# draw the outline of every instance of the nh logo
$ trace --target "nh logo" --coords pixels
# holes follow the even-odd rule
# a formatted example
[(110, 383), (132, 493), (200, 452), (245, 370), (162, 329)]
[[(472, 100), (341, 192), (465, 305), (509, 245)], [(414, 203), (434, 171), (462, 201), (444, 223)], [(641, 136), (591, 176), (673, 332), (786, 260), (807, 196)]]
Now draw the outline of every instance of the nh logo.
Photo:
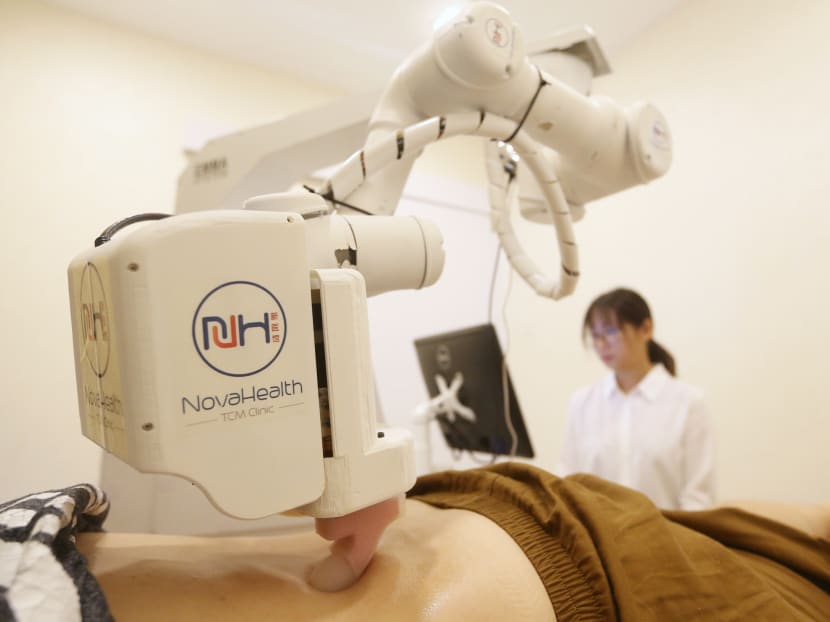
[(82, 320), (84, 341), (87, 343), (100, 340), (107, 342), (109, 341), (109, 333), (105, 303), (102, 301), (98, 301), (98, 309), (96, 312), (94, 303), (82, 303)]
[(261, 372), (274, 362), (284, 347), (287, 331), (287, 321), (282, 304), (273, 293), (260, 284), (252, 281), (237, 280), (224, 283), (210, 290), (202, 299), (195, 310), (191, 326), (191, 338), (197, 354), (208, 367), (221, 374), (236, 377), (245, 377)]
[(231, 315), (227, 322), (224, 318), (217, 316), (206, 316), (202, 318), (202, 331), (203, 349), (206, 351), (210, 349), (211, 344), (217, 347), (225, 349), (246, 346), (246, 332), (251, 329), (262, 329), (265, 343), (269, 344), (271, 340), (268, 312), (262, 314), (263, 322), (252, 321), (245, 323), (243, 314)]

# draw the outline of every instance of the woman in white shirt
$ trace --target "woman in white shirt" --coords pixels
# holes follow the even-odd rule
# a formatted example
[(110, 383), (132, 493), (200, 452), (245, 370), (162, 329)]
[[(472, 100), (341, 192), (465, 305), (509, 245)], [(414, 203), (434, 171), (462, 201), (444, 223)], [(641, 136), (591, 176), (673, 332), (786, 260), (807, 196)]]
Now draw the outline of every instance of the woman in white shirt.
[(653, 339), (653, 321), (647, 302), (637, 293), (628, 289), (615, 289), (600, 296), (588, 307), (583, 324), (583, 334), (592, 344), (595, 351), (611, 372), (596, 383), (575, 392), (570, 401), (564, 444), (559, 471), (560, 476), (578, 472), (590, 473), (643, 492), (660, 508), (694, 510), (709, 508), (715, 501), (715, 470), (714, 441), (701, 390), (675, 378), (675, 363), (672, 355)]

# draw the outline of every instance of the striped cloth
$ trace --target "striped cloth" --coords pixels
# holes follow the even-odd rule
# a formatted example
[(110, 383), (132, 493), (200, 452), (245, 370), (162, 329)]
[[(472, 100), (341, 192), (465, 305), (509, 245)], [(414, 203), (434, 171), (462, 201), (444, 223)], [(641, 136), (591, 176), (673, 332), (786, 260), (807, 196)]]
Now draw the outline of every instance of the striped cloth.
[(63, 489), (32, 494), (0, 505), (0, 621), (29, 622), (109, 621), (113, 619), (101, 588), (89, 570), (86, 561), (75, 546), (75, 533), (101, 530), (109, 508), (109, 503), (104, 493), (95, 486), (85, 484)]

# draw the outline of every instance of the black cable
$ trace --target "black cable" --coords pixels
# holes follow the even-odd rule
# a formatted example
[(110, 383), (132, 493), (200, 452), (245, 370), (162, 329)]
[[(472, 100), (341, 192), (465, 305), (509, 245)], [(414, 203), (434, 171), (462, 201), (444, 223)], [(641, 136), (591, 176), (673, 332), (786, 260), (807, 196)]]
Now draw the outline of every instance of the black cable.
[(476, 455), (473, 450), (467, 450), (469, 454), (471, 460), (477, 464), (484, 466), (488, 466), (494, 464), (497, 458), (497, 454), (493, 453), (489, 461), (479, 459)]
[[(469, 455), (470, 459), (477, 464), (484, 466), (495, 464), (499, 457), (499, 453), (493, 452), (491, 453), (475, 447), (474, 441), (453, 421), (451, 421), (447, 415), (442, 413), (436, 416), (436, 420), (445, 425), (453, 436), (453, 440), (465, 446), (460, 448), (449, 445), (452, 457), (454, 461), (460, 460), (466, 450)], [(490, 453), (490, 460), (483, 460), (479, 458), (477, 454), (487, 454)]]
[(325, 200), (333, 204), (343, 206), (354, 210), (365, 215), (375, 215), (370, 212), (341, 200), (336, 199), (333, 194), (333, 191), (330, 189), (325, 193), (319, 191), (309, 186), (304, 184), (303, 188), (310, 192), (322, 197)]
[(455, 441), (463, 446), (457, 449), (470, 451), (475, 449), (475, 443), (450, 417), (443, 413), (436, 415), (436, 419), (447, 427), (452, 436)]
[(460, 427), (445, 414), (440, 414), (435, 418), (448, 427), (455, 440), (465, 446), (461, 448), (450, 446), (454, 461), (459, 460), (465, 450), (476, 464), (483, 465), (487, 465), (494, 464), (497, 458), (497, 454), (493, 452), (489, 461), (479, 459), (476, 453), (489, 453), (477, 447), (473, 439), (468, 436), (461, 427)]
[(160, 220), (171, 216), (171, 214), (155, 213), (145, 213), (128, 217), (111, 225), (102, 232), (94, 241), (94, 246), (98, 247), (111, 240), (114, 234), (123, 228), (135, 223), (150, 220)]
[(536, 66), (534, 65), (538, 73), (540, 82), (535, 93), (522, 118), (513, 133), (507, 138), (502, 141), (508, 143), (512, 141), (521, 129), (534, 105), (543, 87), (549, 84), (542, 76), (541, 70)]

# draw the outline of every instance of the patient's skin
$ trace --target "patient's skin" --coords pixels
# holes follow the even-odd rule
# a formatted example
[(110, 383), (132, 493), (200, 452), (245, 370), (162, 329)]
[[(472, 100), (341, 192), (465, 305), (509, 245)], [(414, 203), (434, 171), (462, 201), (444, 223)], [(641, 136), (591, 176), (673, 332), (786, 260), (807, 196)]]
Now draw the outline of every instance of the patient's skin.
[(720, 504), (720, 507), (731, 507), (738, 508), (757, 515), (763, 516), (798, 529), (814, 537), (830, 540), (830, 504), (805, 504), (748, 500), (737, 500)]
[[(311, 588), (306, 581), (312, 568), (328, 555), (329, 544), (314, 532), (252, 537), (197, 537), (132, 534), (83, 533), (77, 536), (78, 549), (84, 554), (103, 589), (118, 622), (137, 620), (197, 620), (206, 622), (232, 620), (331, 620), (335, 621), (396, 620), (515, 620), (556, 621), (550, 602), (538, 575), (519, 547), (498, 525), (477, 514), (462, 510), (440, 510), (414, 500), (406, 500), (402, 516), (387, 527), (375, 555), (362, 577), (354, 585), (340, 592), (326, 593)], [(830, 538), (830, 505), (800, 505), (752, 502), (727, 503), (780, 521), (819, 537)]]
[(402, 515), (386, 529), (375, 555), (362, 577), (353, 586), (333, 594), (312, 589), (306, 581), (313, 566), (328, 555), (328, 543), (313, 532), (251, 537), (193, 537), (135, 534), (80, 534), (76, 541), (101, 585), (118, 622), (134, 620), (288, 620), (321, 619), (338, 621), (393, 620), (556, 620), (544, 586), (527, 558), (506, 532), (481, 515), (461, 510), (440, 510), (414, 500), (406, 500)]

